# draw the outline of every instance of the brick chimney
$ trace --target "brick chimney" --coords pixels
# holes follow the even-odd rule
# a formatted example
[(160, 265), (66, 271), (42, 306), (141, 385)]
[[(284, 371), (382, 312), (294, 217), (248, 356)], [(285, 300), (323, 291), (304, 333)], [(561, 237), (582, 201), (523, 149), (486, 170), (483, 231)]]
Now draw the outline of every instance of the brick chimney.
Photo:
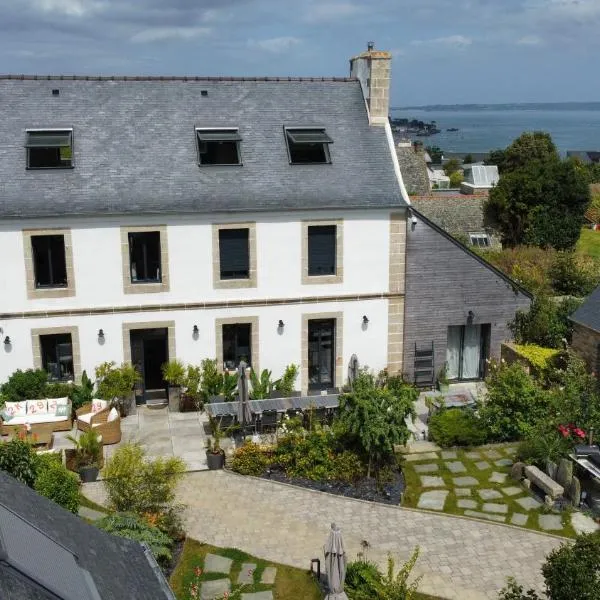
[(356, 77), (361, 83), (364, 96), (369, 108), (371, 125), (384, 125), (388, 122), (389, 112), (390, 79), (391, 61), (391, 52), (374, 50), (374, 42), (369, 42), (366, 51), (350, 59), (350, 77)]

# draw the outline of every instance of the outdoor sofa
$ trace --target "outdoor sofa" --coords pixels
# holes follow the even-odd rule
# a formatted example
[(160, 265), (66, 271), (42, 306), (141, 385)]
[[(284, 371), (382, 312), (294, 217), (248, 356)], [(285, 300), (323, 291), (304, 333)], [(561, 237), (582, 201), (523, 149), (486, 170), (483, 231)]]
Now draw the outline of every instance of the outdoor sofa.
[(6, 402), (0, 413), (0, 433), (7, 436), (26, 425), (50, 425), (53, 431), (70, 431), (72, 427), (72, 404), (68, 397), (60, 398), (29, 400), (17, 402)]
[(92, 429), (102, 436), (103, 445), (110, 445), (120, 442), (121, 438), (121, 420), (118, 412), (116, 408), (111, 408), (108, 402), (103, 400), (95, 400), (84, 405), (76, 411), (76, 424), (79, 431), (85, 432)]

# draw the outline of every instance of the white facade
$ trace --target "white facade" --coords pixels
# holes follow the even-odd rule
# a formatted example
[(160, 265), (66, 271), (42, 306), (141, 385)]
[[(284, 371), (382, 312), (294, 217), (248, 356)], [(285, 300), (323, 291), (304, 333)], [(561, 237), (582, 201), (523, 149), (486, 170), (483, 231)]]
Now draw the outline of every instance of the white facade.
[[(0, 344), (0, 381), (4, 381), (15, 370), (35, 367), (34, 356), (40, 352), (31, 330), (68, 327), (77, 329), (80, 354), (76, 377), (85, 369), (90, 375), (101, 361), (126, 361), (123, 324), (174, 322), (175, 356), (186, 363), (197, 364), (204, 358), (217, 358), (217, 319), (252, 319), (258, 326), (258, 357), (253, 361), (259, 369), (267, 368), (278, 378), (289, 363), (303, 364), (306, 343), (303, 322), (309, 315), (340, 314), (335, 352), (337, 370), (335, 386), (340, 388), (345, 382), (347, 366), (352, 355), (376, 371), (388, 365), (388, 322), (390, 282), (391, 210), (373, 209), (367, 211), (274, 213), (133, 217), (109, 217), (5, 221), (0, 224), (0, 256), (4, 257), (0, 271), (0, 325), (3, 341), (8, 335), (11, 344)], [(50, 230), (54, 228), (71, 231), (74, 295), (60, 298), (28, 298), (24, 230)], [(165, 227), (168, 251), (169, 291), (148, 293), (125, 293), (121, 227)], [(255, 223), (256, 255), (256, 287), (222, 289), (213, 284), (213, 224)], [(342, 221), (342, 255), (343, 281), (339, 283), (302, 283), (303, 221)], [(306, 391), (308, 384), (305, 369), (297, 386)], [(102, 343), (97, 336), (101, 328), (105, 336)], [(198, 335), (193, 335), (194, 324), (198, 326)], [(283, 328), (277, 327), (280, 319), (285, 323)]]

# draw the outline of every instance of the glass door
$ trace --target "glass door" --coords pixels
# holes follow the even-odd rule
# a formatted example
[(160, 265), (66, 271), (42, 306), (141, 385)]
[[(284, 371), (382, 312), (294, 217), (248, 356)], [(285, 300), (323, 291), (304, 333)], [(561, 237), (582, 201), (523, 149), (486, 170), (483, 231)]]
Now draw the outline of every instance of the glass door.
[(491, 328), (489, 324), (480, 325), (448, 326), (446, 358), (448, 380), (465, 380), (480, 379), (484, 375), (485, 360), (489, 351), (489, 340)]
[(309, 320), (308, 325), (308, 367), (309, 389), (326, 389), (335, 387), (335, 374), (334, 376), (335, 362), (334, 358), (335, 322), (334, 318), (324, 320)]

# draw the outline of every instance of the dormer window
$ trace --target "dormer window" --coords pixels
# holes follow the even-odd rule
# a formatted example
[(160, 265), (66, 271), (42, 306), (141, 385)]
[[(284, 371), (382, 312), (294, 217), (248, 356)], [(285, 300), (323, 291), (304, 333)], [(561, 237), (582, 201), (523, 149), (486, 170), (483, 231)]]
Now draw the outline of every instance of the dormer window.
[(198, 161), (201, 166), (209, 165), (213, 166), (222, 165), (241, 165), (240, 150), (240, 143), (242, 139), (237, 129), (201, 129), (197, 128), (196, 131), (198, 154)]
[(73, 164), (73, 141), (72, 130), (27, 130), (26, 144), (27, 154), (27, 169), (51, 169), (72, 168)]
[(333, 143), (332, 138), (326, 133), (324, 128), (306, 127), (285, 127), (285, 133), (289, 154), (290, 164), (325, 164), (331, 162), (329, 150), (329, 144)]

